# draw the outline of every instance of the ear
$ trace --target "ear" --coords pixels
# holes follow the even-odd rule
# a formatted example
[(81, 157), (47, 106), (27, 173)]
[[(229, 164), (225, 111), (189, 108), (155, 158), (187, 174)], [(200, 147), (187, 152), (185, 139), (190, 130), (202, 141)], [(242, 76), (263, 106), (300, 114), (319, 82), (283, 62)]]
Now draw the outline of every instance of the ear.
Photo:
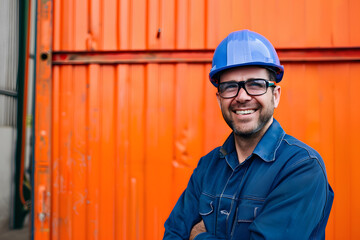
[(221, 98), (218, 92), (216, 92), (216, 95), (219, 106), (221, 109)]
[(280, 86), (276, 86), (273, 92), (274, 104), (274, 108), (277, 108), (279, 104), (280, 100), (281, 92), (281, 88)]

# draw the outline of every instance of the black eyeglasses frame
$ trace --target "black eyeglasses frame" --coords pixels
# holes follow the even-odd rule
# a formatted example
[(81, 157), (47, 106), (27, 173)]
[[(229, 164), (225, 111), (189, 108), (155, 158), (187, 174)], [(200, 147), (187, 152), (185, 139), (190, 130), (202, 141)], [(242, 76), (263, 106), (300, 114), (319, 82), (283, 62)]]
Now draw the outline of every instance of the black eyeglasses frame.
[[(269, 87), (276, 87), (276, 85), (275, 83), (265, 79), (259, 78), (255, 78), (257, 79), (249, 79), (245, 81), (238, 81), (240, 82), (235, 81), (231, 81), (220, 83), (218, 85), (218, 93), (221, 98), (225, 99), (229, 99), (237, 97), (239, 93), (241, 88), (243, 88), (248, 95), (251, 96), (260, 96), (266, 94), (267, 91)], [(254, 81), (255, 80), (261, 80), (265, 81), (266, 87), (265, 92), (260, 94), (250, 94), (248, 91), (245, 86), (246, 82), (250, 81)], [(237, 83), (238, 87), (237, 94), (231, 97), (223, 97), (220, 92), (220, 88), (222, 84), (226, 84), (227, 83)]]

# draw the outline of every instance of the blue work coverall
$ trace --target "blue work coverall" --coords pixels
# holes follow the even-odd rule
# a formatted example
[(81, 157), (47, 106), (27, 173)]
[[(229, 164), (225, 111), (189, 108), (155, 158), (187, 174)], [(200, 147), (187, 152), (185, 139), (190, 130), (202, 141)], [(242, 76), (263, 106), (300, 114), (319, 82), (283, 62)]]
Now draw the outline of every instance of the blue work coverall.
[(239, 164), (235, 147), (233, 132), (221, 147), (215, 149), (201, 158), (191, 177), (187, 187), (179, 199), (165, 224), (165, 230), (164, 239), (189, 239), (190, 233), (193, 226), (203, 219), (207, 232), (198, 235), (195, 240), (210, 239), (272, 239), (276, 240), (315, 239), (325, 239), (325, 229), (332, 205), (334, 194), (328, 182), (324, 163), (321, 157), (315, 150), (291, 136), (286, 134), (275, 118), (272, 124), (262, 138), (252, 153), (243, 163)]

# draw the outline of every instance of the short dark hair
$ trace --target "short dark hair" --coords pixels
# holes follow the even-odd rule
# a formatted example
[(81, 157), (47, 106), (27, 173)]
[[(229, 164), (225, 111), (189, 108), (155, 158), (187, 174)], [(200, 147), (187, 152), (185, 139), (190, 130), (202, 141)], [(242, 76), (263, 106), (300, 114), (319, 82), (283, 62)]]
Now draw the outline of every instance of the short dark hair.
[(277, 82), (276, 81), (276, 75), (275, 71), (271, 70), (273, 69), (266, 68), (268, 72), (269, 76), (269, 81)]

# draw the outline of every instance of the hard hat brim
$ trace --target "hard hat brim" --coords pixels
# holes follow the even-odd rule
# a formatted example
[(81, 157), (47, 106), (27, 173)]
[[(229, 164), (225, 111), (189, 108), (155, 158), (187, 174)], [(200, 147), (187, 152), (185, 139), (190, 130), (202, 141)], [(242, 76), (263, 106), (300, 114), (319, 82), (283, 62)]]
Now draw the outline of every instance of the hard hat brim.
[(270, 63), (258, 62), (251, 62), (247, 63), (237, 64), (225, 66), (209, 72), (209, 78), (212, 84), (216, 87), (218, 87), (219, 79), (220, 75), (225, 71), (234, 68), (239, 67), (252, 66), (263, 67), (274, 71), (276, 78), (276, 83), (278, 83), (282, 80), (284, 72), (284, 68), (282, 65), (278, 65)]

